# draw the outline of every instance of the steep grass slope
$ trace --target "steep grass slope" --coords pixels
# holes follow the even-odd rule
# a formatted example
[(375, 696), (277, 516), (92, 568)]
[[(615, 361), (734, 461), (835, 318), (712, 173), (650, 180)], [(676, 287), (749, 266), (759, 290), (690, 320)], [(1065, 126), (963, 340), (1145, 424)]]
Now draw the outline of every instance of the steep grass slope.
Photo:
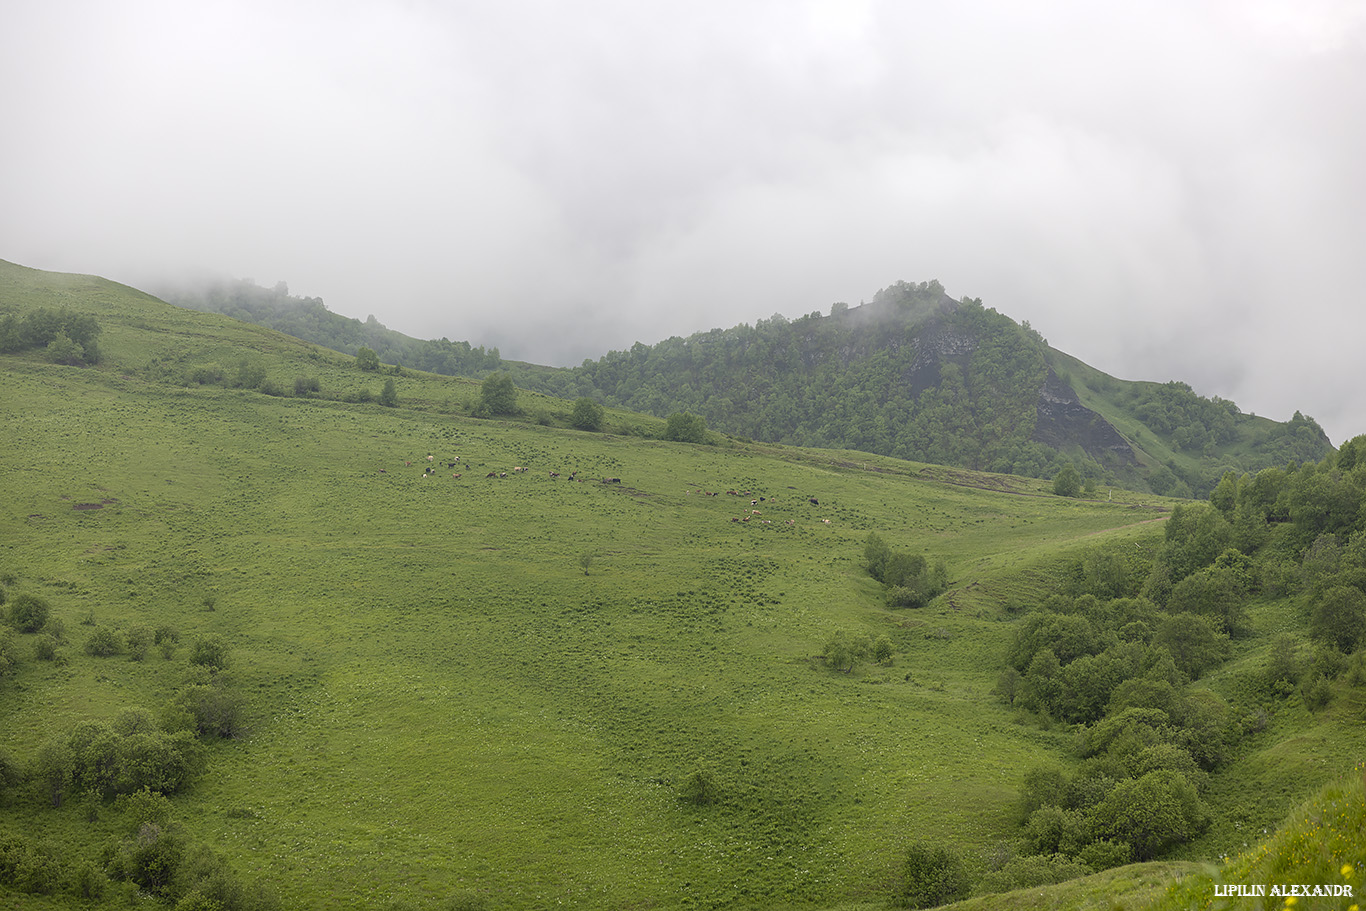
[[(10, 591), (44, 596), (67, 631), (56, 662), (37, 659), (30, 635), (19, 636), (18, 665), (0, 685), (3, 749), (21, 763), (82, 719), (107, 719), (130, 705), (158, 712), (187, 674), (188, 642), (215, 633), (231, 643), (234, 687), (249, 695), (245, 736), (211, 745), (205, 774), (173, 803), (180, 825), (297, 908), (435, 907), (456, 897), (500, 907), (814, 907), (884, 895), (904, 840), (928, 836), (973, 851), (1008, 835), (1020, 769), (1057, 755), (1064, 739), (1020, 723), (988, 698), (1010, 628), (997, 608), (1006, 598), (1042, 595), (1060, 558), (1105, 540), (1151, 536), (1156, 512), (1129, 499), (1087, 503), (1046, 497), (1038, 484), (843, 453), (744, 446), (696, 446), (455, 417), (441, 408), (457, 381), (405, 374), (398, 409), (169, 382), (163, 365), (258, 359), (282, 377), (316, 365), (323, 385), (374, 381), (296, 341), (211, 317), (180, 312), (102, 282), (67, 278), (23, 303), (79, 303), (102, 321), (105, 362), (86, 369), (45, 364), (37, 353), (2, 360), (7, 430), (0, 445), (0, 564)], [(863, 540), (874, 529), (891, 543), (947, 560), (953, 590), (925, 611), (891, 613), (859, 565)], [(24, 798), (4, 811), (5, 826), (91, 863), (127, 823), (120, 806), (73, 799), (54, 811)], [(187, 645), (170, 658), (88, 657), (81, 645), (94, 628), (175, 627)], [(893, 639), (893, 664), (834, 674), (817, 657), (834, 629)], [(680, 800), (684, 784), (699, 770), (713, 781), (716, 799), (702, 806)]]
[(1361, 905), (1366, 884), (1366, 778), (1360, 763), (1352, 773), (1320, 788), (1308, 799), (1297, 804), (1279, 829), (1270, 835), (1255, 838), (1248, 849), (1220, 863), (1160, 862), (1133, 865), (1058, 884), (1021, 889), (1008, 893), (982, 896), (943, 906), (944, 911), (984, 911), (1002, 907), (1023, 911), (1263, 911), (1275, 909), (1305, 909), (1309, 911), (1348, 911)]
[[(230, 687), (247, 698), (239, 736), (208, 742), (204, 772), (172, 799), (173, 826), (222, 855), (243, 878), (270, 886), (288, 908), (757, 907), (886, 906), (907, 841), (944, 842), (976, 863), (1019, 836), (1014, 809), (1023, 771), (1039, 765), (1074, 766), (1071, 732), (1022, 719), (990, 696), (1015, 626), (1004, 606), (1035, 603), (1061, 588), (1078, 558), (1105, 544), (1152, 551), (1171, 501), (1119, 491), (1097, 502), (1050, 497), (1043, 482), (845, 452), (716, 440), (710, 447), (661, 442), (657, 418), (610, 411), (603, 435), (565, 429), (569, 403), (522, 392), (523, 422), (471, 420), (478, 384), (408, 371), (365, 374), (352, 359), (225, 318), (182, 310), (99, 278), (45, 274), (0, 264), (0, 313), (70, 306), (99, 320), (103, 360), (87, 369), (49, 363), (41, 350), (0, 356), (4, 430), (0, 437), (0, 582), (7, 594), (45, 597), (63, 631), (46, 659), (41, 634), (11, 634), (13, 667), (0, 677), (0, 756), (25, 769), (82, 721), (107, 721), (130, 707), (160, 715), (189, 679), (194, 640), (217, 634), (231, 647)], [(1279, 702), (1208, 786), (1213, 825), (1184, 855), (1200, 860), (1238, 854), (1366, 748), (1360, 690), (1338, 683), (1329, 706), (1311, 712), (1295, 696)], [(0, 832), (52, 852), (72, 869), (104, 869), (108, 844), (128, 839), (135, 808), (74, 793), (54, 810), (28, 785), (13, 791), (0, 773)], [(1129, 867), (1022, 896), (978, 898), (993, 907), (1144, 907), (1193, 864)], [(895, 548), (946, 560), (951, 589), (923, 610), (891, 611), (861, 565), (864, 540), (874, 531)], [(1235, 641), (1233, 659), (1199, 683), (1232, 704), (1265, 664), (1272, 636), (1304, 629), (1302, 607), (1287, 598), (1250, 606), (1251, 637)], [(182, 645), (138, 660), (85, 654), (92, 634), (174, 628)], [(819, 657), (835, 631), (893, 641), (894, 660), (837, 674)], [(71, 898), (12, 895), (27, 907), (68, 907)], [(396, 383), (397, 408), (372, 403), (383, 381)], [(124, 907), (130, 896), (111, 884), (103, 902)], [(1295, 849), (1303, 857), (1317, 830), (1312, 819)]]

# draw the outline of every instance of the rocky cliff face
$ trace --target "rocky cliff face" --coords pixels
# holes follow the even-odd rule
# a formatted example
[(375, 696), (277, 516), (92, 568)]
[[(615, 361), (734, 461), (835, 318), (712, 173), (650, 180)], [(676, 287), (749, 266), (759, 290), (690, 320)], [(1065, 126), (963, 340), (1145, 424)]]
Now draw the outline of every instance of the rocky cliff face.
[(909, 368), (903, 372), (902, 379), (911, 389), (913, 396), (917, 396), (926, 389), (939, 386), (942, 380), (941, 366), (947, 362), (957, 363), (961, 367), (966, 367), (973, 352), (978, 347), (978, 340), (972, 335), (956, 332), (937, 320), (929, 323), (921, 334), (912, 340), (914, 359)]
[(1130, 445), (1108, 421), (1082, 404), (1073, 389), (1056, 375), (1050, 367), (1043, 387), (1039, 391), (1037, 406), (1037, 423), (1033, 438), (1037, 442), (1065, 451), (1074, 445), (1080, 445), (1086, 453), (1104, 464), (1112, 464), (1117, 458), (1122, 465), (1134, 465), (1138, 461)]

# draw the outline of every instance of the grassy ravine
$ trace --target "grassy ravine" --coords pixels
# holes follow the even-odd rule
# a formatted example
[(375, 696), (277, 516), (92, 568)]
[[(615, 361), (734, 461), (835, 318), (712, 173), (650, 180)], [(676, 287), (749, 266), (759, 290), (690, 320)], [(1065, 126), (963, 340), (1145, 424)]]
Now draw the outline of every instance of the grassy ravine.
[[(525, 396), (553, 426), (468, 419), (477, 384), (411, 373), (398, 377), (399, 408), (169, 382), (193, 366), (260, 363), (283, 388), (303, 372), (319, 377), (324, 397), (380, 383), (344, 357), (220, 317), (175, 309), (107, 281), (0, 268), (0, 306), (77, 306), (101, 320), (104, 363), (88, 369), (47, 365), (37, 354), (0, 357), (5, 432), (0, 437), (0, 572), (49, 601), (68, 631), (60, 662), (35, 661), (31, 636), (19, 636), (20, 665), (0, 683), (0, 747), (19, 761), (79, 719), (106, 719), (130, 705), (158, 711), (186, 674), (186, 649), (140, 662), (82, 654), (89, 622), (119, 628), (173, 624), (185, 639), (217, 632), (232, 643), (234, 682), (250, 696), (248, 734), (212, 745), (205, 775), (173, 801), (178, 822), (224, 855), (244, 877), (269, 883), (289, 908), (445, 908), (454, 898), (491, 908), (884, 907), (906, 841), (939, 839), (974, 857), (1016, 835), (1013, 804), (1025, 768), (1068, 761), (1069, 735), (1022, 721), (989, 697), (1013, 628), (1001, 606), (1045, 597), (1066, 560), (1104, 543), (1149, 547), (1168, 503), (1121, 492), (1094, 503), (1049, 497), (1043, 483), (850, 454), (731, 443), (697, 447), (647, 438), (659, 422), (614, 412), (603, 435), (555, 427), (567, 404)], [(1351, 707), (1337, 704), (1317, 729), (1288, 709), (1237, 763), (1272, 798), (1244, 816), (1259, 823), (1341, 770)], [(0, 809), (0, 826), (89, 860), (127, 825), (118, 808), (75, 799), (56, 811), (21, 802)], [(894, 546), (947, 560), (951, 590), (922, 611), (889, 611), (859, 561), (870, 530)], [(894, 664), (832, 674), (816, 657), (835, 628), (895, 640)], [(679, 783), (700, 767), (716, 778), (722, 799), (702, 808), (679, 802)], [(1153, 885), (1176, 868), (1111, 870), (1109, 881)], [(1231, 820), (1242, 799), (1228, 784), (1215, 808)], [(68, 907), (61, 899), (13, 897), (31, 907)], [(1217, 824), (1205, 847), (1217, 854), (1229, 832)], [(1252, 644), (1229, 667), (1260, 659)]]

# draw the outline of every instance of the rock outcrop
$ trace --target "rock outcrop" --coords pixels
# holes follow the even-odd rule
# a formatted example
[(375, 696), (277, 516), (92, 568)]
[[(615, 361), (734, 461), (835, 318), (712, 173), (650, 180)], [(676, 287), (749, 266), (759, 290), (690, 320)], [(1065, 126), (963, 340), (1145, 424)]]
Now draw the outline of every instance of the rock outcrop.
[(1135, 453), (1123, 436), (1099, 414), (1084, 406), (1074, 390), (1050, 368), (1043, 386), (1039, 391), (1037, 406), (1037, 421), (1033, 440), (1065, 452), (1075, 445), (1080, 445), (1086, 453), (1104, 464), (1112, 464), (1117, 458), (1122, 465), (1137, 465)]

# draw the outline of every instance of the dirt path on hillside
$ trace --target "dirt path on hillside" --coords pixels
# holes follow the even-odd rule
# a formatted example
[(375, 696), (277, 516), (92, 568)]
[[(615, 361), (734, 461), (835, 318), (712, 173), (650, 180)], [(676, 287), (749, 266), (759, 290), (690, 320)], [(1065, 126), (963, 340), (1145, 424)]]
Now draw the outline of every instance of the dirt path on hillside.
[[(1004, 476), (985, 476), (948, 469), (927, 467), (921, 470), (921, 475), (946, 484), (1009, 494), (1017, 496), (1037, 498), (1054, 498), (1056, 494), (1015, 489), (1009, 479)], [(1168, 512), (1170, 507), (1138, 503), (1136, 504), (1118, 504), (1123, 508)], [(1115, 505), (1112, 501), (1106, 500), (1077, 498), (1079, 502)], [(1160, 521), (1162, 518), (1144, 521)]]

